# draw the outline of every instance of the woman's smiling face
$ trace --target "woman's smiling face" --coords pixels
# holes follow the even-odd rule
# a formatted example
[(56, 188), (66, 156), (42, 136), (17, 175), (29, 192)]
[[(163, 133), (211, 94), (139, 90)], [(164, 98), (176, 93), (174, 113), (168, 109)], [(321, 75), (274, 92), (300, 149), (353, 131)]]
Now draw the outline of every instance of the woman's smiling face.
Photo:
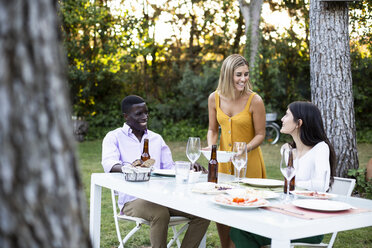
[(247, 83), (249, 78), (249, 70), (247, 65), (242, 65), (244, 66), (237, 67), (234, 72), (234, 76), (233, 78), (234, 82), (234, 86), (236, 90), (240, 92), (243, 91), (246, 86)]

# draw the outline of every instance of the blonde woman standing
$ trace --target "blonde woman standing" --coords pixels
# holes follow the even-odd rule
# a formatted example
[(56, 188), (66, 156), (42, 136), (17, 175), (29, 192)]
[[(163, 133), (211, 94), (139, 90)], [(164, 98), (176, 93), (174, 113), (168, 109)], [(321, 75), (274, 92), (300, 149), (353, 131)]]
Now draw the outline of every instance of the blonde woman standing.
[[(245, 177), (256, 178), (266, 178), (266, 172), (260, 145), (263, 141), (265, 137), (265, 128), (266, 120), (264, 104), (260, 96), (253, 92), (249, 77), (249, 68), (247, 60), (242, 55), (234, 54), (226, 58), (222, 64), (218, 86), (215, 92), (211, 93), (208, 99), (209, 123), (209, 127), (207, 135), (208, 147), (210, 148), (213, 144), (217, 144), (219, 125), (221, 128), (220, 145), (218, 150), (228, 151), (232, 151), (234, 142), (246, 142), (248, 147), (248, 160), (246, 173)], [(222, 248), (234, 246), (229, 236), (229, 231), (230, 227), (217, 223), (217, 227), (219, 234)], [(219, 172), (234, 175), (234, 170), (233, 163), (219, 163)]]

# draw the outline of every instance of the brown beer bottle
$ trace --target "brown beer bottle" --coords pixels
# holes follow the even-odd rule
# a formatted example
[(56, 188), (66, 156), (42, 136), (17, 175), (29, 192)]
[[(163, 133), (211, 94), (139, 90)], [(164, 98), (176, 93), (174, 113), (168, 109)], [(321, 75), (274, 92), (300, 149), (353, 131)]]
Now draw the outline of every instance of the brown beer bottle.
[[(289, 167), (293, 167), (293, 158), (292, 149), (289, 150), (288, 165)], [(290, 181), (289, 190), (291, 191), (295, 190), (295, 175)], [(284, 193), (287, 193), (287, 186), (288, 182), (286, 178), (284, 178), (285, 183), (284, 184)]]
[(218, 177), (218, 169), (217, 152), (217, 145), (212, 145), (211, 159), (210, 160), (208, 164), (208, 182), (212, 182), (217, 183)]
[(150, 159), (149, 149), (148, 145), (149, 147), (149, 141), (148, 139), (144, 139), (144, 145), (142, 155), (141, 153), (141, 158), (142, 162), (144, 162), (149, 159)]

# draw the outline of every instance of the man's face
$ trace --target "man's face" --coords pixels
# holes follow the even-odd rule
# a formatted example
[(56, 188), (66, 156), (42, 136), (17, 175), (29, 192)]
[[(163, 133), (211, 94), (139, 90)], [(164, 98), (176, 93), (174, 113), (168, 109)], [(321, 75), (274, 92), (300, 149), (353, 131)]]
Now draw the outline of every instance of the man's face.
[(137, 104), (133, 104), (128, 113), (124, 113), (124, 116), (126, 120), (126, 122), (133, 130), (142, 131), (146, 130), (147, 128), (148, 114), (148, 110), (146, 104), (147, 103), (141, 103)]

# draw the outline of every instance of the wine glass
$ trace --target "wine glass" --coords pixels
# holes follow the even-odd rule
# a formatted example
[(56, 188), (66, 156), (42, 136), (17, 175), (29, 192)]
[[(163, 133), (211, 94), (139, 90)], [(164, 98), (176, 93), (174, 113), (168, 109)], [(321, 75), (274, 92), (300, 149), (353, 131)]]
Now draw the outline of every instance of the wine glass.
[(288, 166), (289, 159), (289, 155), (292, 151), (292, 148), (290, 147), (284, 147), (281, 151), (282, 158), (281, 159), (280, 166), (280, 170), (284, 177), (286, 178), (287, 182), (287, 191), (286, 196), (284, 201), (286, 202), (290, 202), (289, 189), (291, 179), (295, 176), (296, 171), (295, 166)]
[(201, 148), (200, 139), (199, 137), (189, 137), (187, 144), (186, 150), (186, 154), (191, 163), (191, 168), (193, 168), (194, 163), (197, 161), (200, 156), (201, 152)]
[(241, 169), (245, 167), (247, 163), (247, 146), (246, 142), (234, 142), (233, 148), (233, 152), (234, 154), (232, 158), (232, 161), (237, 171), (238, 179), (238, 186), (240, 183), (240, 173)]

